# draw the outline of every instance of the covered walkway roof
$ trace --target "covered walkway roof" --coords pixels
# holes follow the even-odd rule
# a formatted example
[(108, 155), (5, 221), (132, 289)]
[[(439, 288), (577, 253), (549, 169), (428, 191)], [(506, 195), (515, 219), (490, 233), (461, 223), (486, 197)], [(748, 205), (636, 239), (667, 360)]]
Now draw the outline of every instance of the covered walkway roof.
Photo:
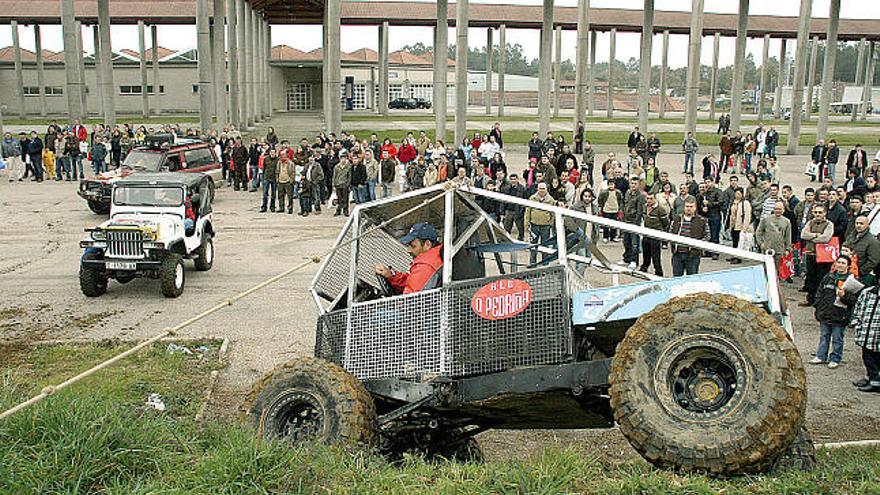
[[(434, 2), (391, 2), (343, 1), (341, 21), (343, 25), (377, 25), (387, 20), (391, 25), (432, 26), (436, 21), (436, 7)], [(110, 0), (111, 19), (114, 24), (134, 24), (140, 19), (149, 24), (195, 24), (195, 0)], [(470, 3), (470, 27), (497, 27), (504, 23), (508, 28), (540, 29), (543, 9), (540, 5), (518, 5)], [(247, 0), (273, 24), (321, 24), (325, 0)], [(22, 23), (60, 24), (60, 0), (0, 0), (0, 23), (9, 23), (12, 19)], [(642, 10), (603, 8), (592, 8), (590, 12), (591, 29), (605, 31), (615, 28), (621, 32), (642, 32)], [(749, 21), (749, 37), (761, 37), (766, 34), (778, 38), (797, 38), (797, 16), (751, 15)], [(880, 19), (840, 19), (839, 35), (840, 41), (854, 41), (863, 38), (880, 42)], [(654, 31), (659, 32), (667, 30), (674, 34), (689, 34), (690, 12), (656, 11)], [(736, 15), (706, 13), (703, 20), (704, 34), (720, 33), (725, 36), (736, 36)], [(564, 29), (576, 29), (577, 7), (555, 7), (554, 23)], [(76, 0), (75, 5), (77, 17), (85, 23), (94, 23), (97, 19), (97, 0)], [(828, 19), (812, 17), (810, 34), (824, 38)], [(451, 3), (449, 7), (450, 26), (454, 26), (456, 4)]]

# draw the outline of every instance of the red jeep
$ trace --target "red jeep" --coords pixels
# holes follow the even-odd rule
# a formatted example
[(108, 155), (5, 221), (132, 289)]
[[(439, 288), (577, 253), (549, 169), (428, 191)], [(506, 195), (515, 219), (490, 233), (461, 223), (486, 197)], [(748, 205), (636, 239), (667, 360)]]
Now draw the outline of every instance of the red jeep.
[(133, 148), (128, 154), (119, 168), (102, 173), (92, 179), (81, 180), (78, 194), (87, 201), (90, 209), (97, 214), (107, 214), (110, 210), (112, 184), (117, 180), (138, 172), (202, 172), (212, 176), (213, 180), (219, 180), (223, 164), (210, 143), (195, 139), (175, 139), (170, 135), (156, 135), (149, 137), (145, 145)]

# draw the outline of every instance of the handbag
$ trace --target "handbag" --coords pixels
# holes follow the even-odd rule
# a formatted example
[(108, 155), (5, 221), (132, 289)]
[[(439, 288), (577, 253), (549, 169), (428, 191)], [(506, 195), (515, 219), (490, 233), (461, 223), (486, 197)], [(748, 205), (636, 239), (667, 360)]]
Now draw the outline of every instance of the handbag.
[(818, 172), (818, 164), (811, 162), (813, 161), (808, 161), (805, 166), (805, 169), (804, 174), (815, 178)]
[(751, 251), (755, 246), (755, 242), (754, 233), (746, 231), (741, 231), (739, 239), (739, 243), (737, 247), (742, 250)]
[(840, 247), (838, 237), (832, 237), (828, 243), (816, 243), (816, 263), (833, 263), (839, 255)]

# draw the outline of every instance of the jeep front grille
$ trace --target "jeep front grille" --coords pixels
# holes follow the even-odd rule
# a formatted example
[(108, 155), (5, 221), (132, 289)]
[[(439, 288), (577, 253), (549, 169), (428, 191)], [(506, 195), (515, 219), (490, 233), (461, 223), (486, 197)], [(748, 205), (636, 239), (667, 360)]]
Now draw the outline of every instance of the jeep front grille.
[(140, 259), (145, 258), (145, 254), (143, 246), (143, 238), (142, 233), (138, 230), (121, 230), (117, 231), (111, 230), (107, 232), (107, 257), (118, 258)]

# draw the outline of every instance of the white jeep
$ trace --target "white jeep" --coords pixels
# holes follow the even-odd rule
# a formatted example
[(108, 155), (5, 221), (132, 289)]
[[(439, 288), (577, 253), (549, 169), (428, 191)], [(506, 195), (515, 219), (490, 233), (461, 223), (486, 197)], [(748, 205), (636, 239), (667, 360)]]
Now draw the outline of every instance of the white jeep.
[[(90, 235), (79, 244), (84, 249), (79, 274), (81, 291), (88, 297), (97, 297), (107, 292), (109, 278), (124, 284), (138, 277), (158, 278), (161, 283), (161, 292), (167, 297), (177, 297), (183, 292), (185, 282), (184, 259), (194, 259), (196, 270), (205, 271), (211, 269), (214, 257), (212, 205), (214, 185), (210, 177), (201, 173), (144, 173), (130, 176), (116, 182), (113, 186), (110, 219), (96, 227), (86, 230)], [(196, 220), (187, 219), (187, 209), (192, 208)]]

